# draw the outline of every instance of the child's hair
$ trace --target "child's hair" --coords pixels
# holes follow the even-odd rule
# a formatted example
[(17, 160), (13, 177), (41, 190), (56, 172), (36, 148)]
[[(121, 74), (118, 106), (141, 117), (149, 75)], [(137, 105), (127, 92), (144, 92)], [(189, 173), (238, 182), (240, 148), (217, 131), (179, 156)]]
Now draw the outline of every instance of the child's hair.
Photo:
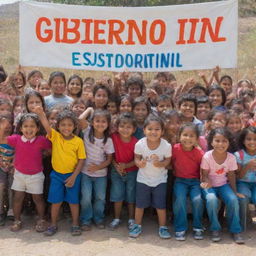
[(198, 83), (197, 84), (190, 89), (189, 89), (188, 93), (194, 94), (193, 93), (193, 91), (196, 90), (202, 90), (206, 96), (207, 94), (208, 96), (208, 91), (205, 87)]
[(95, 79), (92, 77), (86, 77), (83, 82), (83, 84), (89, 84), (94, 85), (95, 83)]
[(23, 101), (21, 102), (24, 103), (24, 96), (16, 96), (13, 102), (13, 111), (15, 107), (19, 101)]
[(111, 92), (107, 86), (102, 84), (100, 84), (96, 85), (93, 89), (93, 96), (94, 98), (98, 90), (103, 89), (101, 90), (105, 90), (108, 96), (108, 98), (110, 98)]
[(60, 111), (57, 116), (56, 119), (56, 128), (59, 132), (58, 128), (61, 121), (65, 119), (69, 119), (73, 122), (74, 126), (74, 129), (73, 134), (76, 131), (78, 123), (78, 119), (77, 118), (73, 112), (67, 109), (63, 109), (63, 111)]
[(151, 109), (150, 105), (145, 97), (141, 96), (139, 97), (138, 97), (135, 99), (134, 99), (132, 107), (132, 110), (134, 110), (134, 108), (138, 105), (143, 103), (144, 105), (145, 103), (148, 113), (152, 112), (151, 111)]
[(252, 126), (250, 126), (248, 127), (243, 129), (240, 134), (238, 140), (238, 145), (239, 149), (243, 149), (246, 150), (246, 148), (244, 144), (245, 139), (248, 133), (252, 133), (256, 134), (256, 127)]
[(236, 151), (236, 145), (235, 140), (231, 132), (225, 127), (221, 128), (212, 129), (207, 137), (208, 149), (209, 150), (213, 149), (212, 143), (213, 141), (214, 135), (215, 137), (218, 133), (219, 134), (226, 138), (229, 142), (229, 146), (227, 150), (227, 152), (228, 152), (232, 153)]
[(254, 87), (252, 82), (248, 79), (242, 79), (238, 81), (237, 86), (238, 88), (242, 86), (240, 85), (244, 82), (247, 83), (247, 84), (249, 88), (253, 88)]
[(208, 96), (200, 96), (202, 97), (198, 97), (197, 100), (197, 106), (200, 104), (209, 104), (210, 108), (212, 107), (210, 102)]
[(179, 135), (178, 133), (179, 139), (181, 135), (184, 130), (188, 128), (189, 129), (193, 130), (197, 138), (199, 138), (200, 134), (200, 132), (198, 128), (195, 124), (191, 123), (186, 123), (182, 125), (179, 130)]
[(43, 129), (40, 121), (38, 115), (37, 115), (33, 113), (25, 113), (21, 115), (18, 121), (16, 128), (16, 132), (21, 135), (22, 135), (21, 129), (22, 125), (26, 120), (31, 119), (35, 122), (36, 126), (39, 128), (37, 133), (36, 136), (43, 134)]
[(174, 110), (167, 110), (162, 113), (161, 114), (161, 118), (166, 121), (167, 120), (172, 118), (173, 117), (177, 117), (179, 119), (181, 118), (180, 113), (178, 111), (173, 109)]
[(66, 85), (66, 81), (65, 74), (63, 72), (57, 71), (55, 71), (50, 74), (48, 82), (51, 87), (51, 84), (54, 78), (57, 77), (62, 77)]
[(227, 115), (225, 111), (223, 111), (214, 109), (212, 110), (211, 110), (208, 116), (208, 117), (207, 121), (211, 121), (214, 117), (216, 114), (220, 114), (223, 115), (223, 116), (225, 119), (227, 123)]
[(231, 77), (232, 76), (227, 75), (223, 75), (220, 79), (219, 83), (221, 84), (223, 81), (223, 80), (228, 79), (230, 82), (232, 86), (233, 81)]
[(23, 85), (24, 87), (26, 84), (26, 77), (24, 73), (20, 71), (17, 72), (12, 74), (10, 77), (11, 84), (14, 89), (16, 89), (13, 83), (13, 81), (15, 77), (15, 76), (20, 75), (22, 77)]
[(78, 79), (80, 83), (81, 87), (81, 88), (80, 92), (77, 93), (77, 97), (81, 97), (83, 90), (83, 81), (81, 77), (79, 75), (75, 74), (70, 77), (69, 78), (67, 84), (68, 84), (72, 81), (70, 80), (77, 79)]
[(158, 79), (163, 77), (167, 82), (169, 79), (168, 73), (166, 72), (159, 72), (155, 75), (154, 79), (158, 80)]
[(135, 129), (137, 125), (136, 123), (136, 119), (135, 119), (133, 114), (128, 112), (123, 112), (125, 113), (120, 114), (117, 119), (116, 122), (116, 127), (118, 127), (120, 123), (128, 123), (132, 124)]
[(10, 112), (12, 112), (13, 106), (10, 100), (5, 98), (0, 98), (0, 106), (5, 104), (9, 106), (10, 110)]
[(44, 99), (39, 92), (32, 89), (27, 89), (29, 90), (26, 90), (25, 98), (24, 100), (25, 108), (28, 113), (30, 112), (28, 108), (28, 101), (30, 97), (34, 96), (39, 98), (42, 104), (42, 107), (45, 112), (45, 104)]
[(82, 104), (86, 107), (87, 104), (86, 104), (85, 100), (81, 99), (83, 98), (79, 98), (77, 99), (76, 99), (72, 102), (70, 106), (70, 110), (72, 110), (73, 106), (78, 104)]
[(4, 69), (2, 65), (0, 65), (0, 83), (4, 82), (6, 80), (7, 76), (7, 74)]
[(210, 95), (212, 91), (213, 92), (215, 90), (221, 91), (220, 92), (222, 96), (222, 101), (221, 105), (224, 106), (226, 102), (226, 94), (223, 88), (220, 86), (216, 84), (215, 84), (211, 86), (210, 86), (208, 95)]
[(111, 94), (109, 98), (108, 103), (113, 102), (116, 104), (118, 110), (119, 110), (120, 102), (121, 102), (120, 97), (114, 94)]
[(247, 108), (245, 103), (244, 99), (240, 98), (234, 98), (236, 99), (232, 99), (229, 106), (231, 108), (236, 104), (242, 105), (244, 110), (245, 109)]
[(145, 85), (143, 81), (140, 77), (136, 76), (131, 76), (127, 81), (126, 83), (127, 87), (128, 88), (133, 85), (138, 85), (140, 88), (140, 95), (141, 95), (145, 87)]
[[(98, 116), (102, 116), (106, 117), (108, 125), (107, 129), (104, 131), (104, 135), (103, 144), (105, 144), (106, 143), (108, 138), (110, 134), (111, 114), (106, 110), (104, 110), (96, 109), (93, 114), (91, 120), (91, 124), (93, 123), (94, 118)], [(89, 141), (94, 144), (95, 140), (94, 136), (95, 132), (93, 125), (92, 124), (90, 128), (89, 135)]]
[(169, 101), (171, 104), (172, 108), (174, 108), (174, 103), (170, 96), (169, 96), (165, 94), (162, 95), (161, 95), (157, 98), (156, 102), (157, 106), (158, 106), (160, 102), (165, 101)]
[(13, 120), (13, 115), (9, 113), (4, 113), (6, 114), (1, 114), (0, 117), (0, 122), (3, 120), (8, 120), (8, 121), (11, 125), (12, 128), (11, 133), (12, 135), (13, 131), (13, 127), (14, 129), (13, 125), (14, 119)]
[(152, 122), (158, 122), (160, 125), (163, 132), (164, 130), (164, 122), (162, 118), (156, 115), (152, 114), (150, 114), (146, 119), (144, 123), (143, 128), (144, 129)]
[(197, 101), (196, 97), (192, 94), (185, 94), (181, 95), (181, 96), (178, 102), (178, 108), (179, 106), (179, 109), (182, 104), (183, 103), (189, 101), (189, 102), (193, 102), (195, 107), (195, 114), (194, 112), (195, 116), (197, 112)]
[(41, 78), (42, 79), (43, 79), (43, 75), (41, 71), (37, 70), (33, 70), (28, 74), (27, 79), (28, 82), (29, 80), (32, 76), (33, 76), (38, 73)]

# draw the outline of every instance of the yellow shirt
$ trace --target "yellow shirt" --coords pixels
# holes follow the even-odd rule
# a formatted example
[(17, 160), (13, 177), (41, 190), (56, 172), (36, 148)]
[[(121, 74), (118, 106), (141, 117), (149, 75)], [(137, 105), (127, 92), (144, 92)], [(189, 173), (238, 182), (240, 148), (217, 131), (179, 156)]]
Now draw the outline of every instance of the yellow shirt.
[(63, 174), (70, 173), (74, 172), (76, 166), (79, 159), (84, 159), (86, 158), (85, 147), (82, 139), (76, 136), (69, 140), (64, 139), (62, 135), (58, 132), (52, 128), (51, 133), (51, 137), (47, 136), (48, 138), (52, 143), (52, 164), (53, 168), (55, 171)]

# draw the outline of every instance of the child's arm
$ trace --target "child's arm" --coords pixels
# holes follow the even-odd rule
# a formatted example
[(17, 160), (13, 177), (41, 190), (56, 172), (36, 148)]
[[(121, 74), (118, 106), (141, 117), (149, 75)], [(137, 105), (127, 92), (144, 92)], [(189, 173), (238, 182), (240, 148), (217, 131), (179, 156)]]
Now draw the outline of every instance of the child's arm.
[(82, 130), (86, 129), (88, 127), (88, 123), (86, 119), (91, 115), (92, 115), (94, 111), (92, 107), (88, 107), (79, 117), (78, 120), (79, 118), (79, 123)]
[(94, 164), (89, 165), (88, 167), (88, 171), (94, 172), (105, 168), (112, 162), (112, 154), (107, 154), (107, 158), (106, 156), (107, 159), (105, 161), (98, 165)]
[(0, 142), (4, 144), (7, 144), (7, 137), (5, 135), (5, 131), (8, 126), (9, 122), (5, 119), (1, 119), (3, 120), (0, 120)]
[(236, 195), (240, 198), (244, 198), (246, 197), (242, 194), (237, 192), (236, 183), (236, 174), (235, 176), (236, 171), (229, 171), (227, 175), (229, 183), (232, 189)]
[(68, 187), (73, 187), (74, 184), (77, 176), (80, 172), (83, 166), (85, 159), (79, 159), (75, 169), (73, 173), (69, 178), (65, 180), (65, 186)]
[(159, 161), (159, 157), (156, 155), (152, 155), (153, 165), (156, 167), (161, 168), (165, 168), (169, 165), (171, 161), (171, 157), (165, 158), (161, 161)]
[(135, 158), (134, 159), (135, 165), (139, 168), (144, 168), (145, 167), (147, 162), (145, 162), (147, 161), (142, 159), (142, 155), (135, 154)]
[(45, 129), (48, 136), (51, 137), (51, 133), (52, 133), (50, 125), (48, 121), (45, 113), (42, 107), (40, 106), (36, 106), (33, 110), (33, 112), (37, 114), (38, 115), (41, 122), (44, 128)]
[(247, 164), (242, 167), (239, 163), (238, 166), (238, 178), (241, 179), (245, 176), (248, 170), (253, 169), (251, 170), (256, 170), (256, 159), (251, 159)]
[(209, 170), (203, 169), (202, 168), (200, 172), (201, 174), (201, 182), (200, 186), (205, 189), (211, 188), (212, 186), (211, 182), (210, 181), (208, 176), (209, 174)]

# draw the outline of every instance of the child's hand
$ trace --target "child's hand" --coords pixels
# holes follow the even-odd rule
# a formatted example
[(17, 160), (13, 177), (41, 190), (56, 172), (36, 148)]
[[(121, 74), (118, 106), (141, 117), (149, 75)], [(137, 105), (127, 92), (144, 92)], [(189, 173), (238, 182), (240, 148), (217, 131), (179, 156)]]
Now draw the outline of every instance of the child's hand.
[(98, 166), (94, 164), (92, 164), (88, 166), (88, 171), (93, 172), (98, 171)]
[(236, 192), (237, 197), (241, 198), (245, 198), (245, 195), (237, 192), (237, 194)]
[(213, 73), (216, 74), (220, 72), (220, 68), (221, 67), (217, 66), (213, 69)]
[(201, 182), (201, 185), (200, 183), (201, 188), (206, 189), (208, 189), (212, 187), (211, 183), (209, 182)]
[(141, 159), (141, 160), (137, 162), (137, 166), (140, 168), (145, 168), (146, 167), (147, 161), (143, 159)]
[(256, 171), (256, 159), (253, 159), (249, 161), (247, 165), (247, 167), (250, 169), (254, 169), (252, 170)]
[(118, 172), (121, 176), (125, 176), (126, 174), (125, 168), (126, 168), (124, 163), (121, 163), (117, 164), (117, 170)]
[(40, 115), (44, 114), (44, 111), (42, 106), (35, 106), (32, 110), (32, 112), (38, 115), (38, 116), (42, 116)]
[(73, 187), (73, 186), (75, 182), (76, 176), (75, 175), (71, 175), (70, 177), (65, 180), (65, 186), (68, 187)]

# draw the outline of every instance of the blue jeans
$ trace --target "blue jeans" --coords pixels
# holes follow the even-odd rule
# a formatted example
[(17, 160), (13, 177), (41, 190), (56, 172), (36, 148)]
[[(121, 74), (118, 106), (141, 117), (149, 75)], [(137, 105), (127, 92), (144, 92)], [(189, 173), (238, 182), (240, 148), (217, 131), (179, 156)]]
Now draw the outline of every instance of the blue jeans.
[(91, 177), (87, 175), (82, 173), (81, 184), (81, 202), (80, 200), (81, 207), (81, 211), (80, 216), (81, 224), (90, 224), (93, 220), (96, 224), (101, 223), (104, 221), (105, 200), (106, 194), (107, 181), (107, 177)]
[(174, 224), (175, 232), (185, 231), (188, 229), (187, 210), (187, 196), (189, 196), (192, 204), (193, 224), (193, 229), (202, 229), (203, 200), (202, 199), (201, 192), (200, 183), (199, 179), (176, 178), (174, 184), (174, 201), (173, 205), (174, 219)]
[(208, 215), (210, 222), (210, 230), (213, 231), (219, 231), (221, 228), (218, 218), (218, 195), (225, 204), (227, 213), (228, 228), (231, 233), (240, 233), (241, 231), (240, 219), (239, 214), (239, 205), (237, 196), (234, 193), (229, 184), (225, 184), (225, 185), (218, 187), (214, 187), (207, 189), (203, 189), (203, 194), (206, 201), (206, 206)]
[(256, 183), (254, 182), (250, 182), (238, 181), (237, 184), (237, 191), (242, 194), (245, 195), (245, 198), (239, 198), (240, 213), (241, 225), (243, 230), (247, 229), (246, 228), (247, 212), (248, 205), (249, 203), (256, 204)]

